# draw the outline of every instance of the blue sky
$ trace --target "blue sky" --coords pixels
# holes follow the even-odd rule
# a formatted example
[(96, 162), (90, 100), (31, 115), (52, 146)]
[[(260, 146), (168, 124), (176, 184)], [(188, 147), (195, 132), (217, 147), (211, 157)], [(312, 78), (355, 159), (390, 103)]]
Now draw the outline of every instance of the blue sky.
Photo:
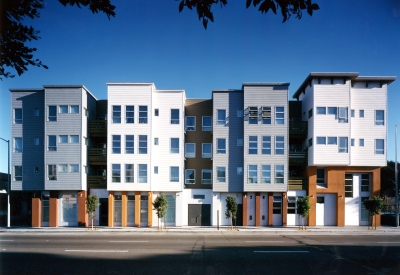
[[(10, 88), (40, 88), (45, 84), (83, 84), (99, 99), (107, 99), (106, 82), (154, 82), (158, 89), (184, 89), (188, 98), (210, 98), (212, 89), (240, 88), (243, 82), (290, 82), (289, 92), (290, 98), (310, 72), (358, 72), (363, 76), (400, 76), (400, 0), (338, 0), (332, 1), (314, 0), (321, 8), (311, 17), (305, 12), (301, 21), (293, 17), (283, 24), (281, 14), (261, 14), (253, 7), (245, 9), (245, 0), (232, 0), (222, 9), (218, 6), (214, 7), (215, 23), (209, 23), (208, 30), (204, 29), (195, 12), (185, 9), (182, 13), (178, 12), (179, 1), (139, 0), (133, 1), (111, 0), (116, 7), (116, 17), (109, 20), (105, 14), (92, 14), (87, 8), (64, 7), (55, 0), (46, 0), (40, 18), (27, 21), (40, 31), (41, 39), (30, 44), (37, 49), (34, 58), (40, 58), (50, 69), (31, 68), (22, 76), (0, 81), (0, 137), (10, 139)], [(394, 123), (400, 124), (400, 79), (389, 85), (388, 102), (389, 113), (388, 160), (394, 160)], [(0, 142), (0, 172), (7, 172), (7, 147), (5, 142)]]

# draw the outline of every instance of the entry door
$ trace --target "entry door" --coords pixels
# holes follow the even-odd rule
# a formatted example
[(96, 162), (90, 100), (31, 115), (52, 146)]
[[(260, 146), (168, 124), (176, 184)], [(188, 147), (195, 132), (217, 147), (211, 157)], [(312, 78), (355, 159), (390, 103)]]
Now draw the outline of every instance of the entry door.
[(324, 214), (325, 206), (325, 197), (323, 196), (317, 196), (316, 211), (316, 225), (325, 225), (324, 221), (325, 213)]
[(209, 204), (191, 204), (193, 205), (188, 205), (188, 225), (191, 226), (210, 226), (211, 224), (211, 205)]
[(100, 198), (99, 200), (100, 204), (99, 209), (100, 210), (99, 217), (99, 225), (102, 226), (108, 226), (108, 198)]
[(337, 225), (336, 220), (336, 195), (334, 194), (325, 194), (321, 196), (317, 196), (317, 197), (316, 216), (317, 214), (316, 223), (318, 225), (333, 226)]
[(238, 204), (238, 207), (236, 217), (236, 226), (242, 226), (243, 224), (243, 206), (242, 204)]

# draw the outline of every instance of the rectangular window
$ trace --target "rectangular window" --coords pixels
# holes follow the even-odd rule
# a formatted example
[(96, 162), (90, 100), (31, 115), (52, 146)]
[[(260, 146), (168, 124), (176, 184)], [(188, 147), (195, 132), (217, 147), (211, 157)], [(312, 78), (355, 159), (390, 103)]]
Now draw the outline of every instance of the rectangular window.
[(348, 153), (348, 138), (346, 137), (339, 137), (339, 148), (338, 152), (341, 153)]
[(89, 112), (86, 107), (85, 109), (84, 107), (84, 115), (87, 117), (89, 117)]
[(48, 136), (48, 151), (57, 151), (56, 138), (56, 136), (50, 135), (52, 136)]
[(159, 138), (154, 138), (154, 145), (159, 145)]
[(57, 106), (48, 106), (48, 121), (57, 121)]
[(375, 139), (375, 154), (384, 154), (384, 139)]
[(134, 165), (132, 164), (125, 164), (125, 182), (133, 183), (134, 181)]
[(194, 143), (186, 143), (185, 146), (185, 157), (188, 158), (195, 158), (196, 144)]
[(39, 145), (40, 141), (39, 137), (35, 137), (34, 140), (34, 145)]
[(196, 180), (195, 174), (195, 170), (193, 169), (188, 169), (186, 170), (185, 171), (185, 184), (195, 184), (195, 178)]
[(148, 107), (146, 106), (139, 106), (139, 124), (147, 124), (148, 122)]
[(173, 166), (175, 167), (170, 167), (170, 182), (179, 182), (179, 167), (177, 167)]
[(60, 135), (59, 138), (59, 143), (68, 143), (68, 135)]
[(351, 111), (351, 117), (353, 117), (354, 119), (355, 115), (355, 111), (353, 108)]
[(170, 143), (170, 153), (175, 154), (179, 154), (179, 138), (171, 138)]
[(60, 114), (64, 114), (68, 113), (68, 105), (60, 105), (59, 108), (59, 112)]
[(282, 207), (282, 197), (280, 196), (273, 196), (273, 214), (281, 214), (282, 210), (281, 211)]
[(71, 135), (70, 138), (70, 143), (74, 143), (73, 144), (79, 143), (79, 135)]
[(14, 139), (14, 148), (13, 152), (16, 153), (22, 153), (23, 151), (23, 141), (22, 137), (17, 137), (15, 138)]
[(237, 109), (237, 117), (243, 117), (243, 110), (241, 109)]
[(359, 110), (359, 116), (360, 118), (364, 118), (364, 110)]
[(185, 117), (185, 130), (188, 131), (195, 131), (196, 129), (196, 117), (194, 116), (189, 116)]
[(48, 180), (57, 180), (57, 170), (56, 165), (48, 165)]
[(159, 109), (157, 108), (158, 109), (154, 109), (154, 116), (159, 116)]
[(337, 137), (328, 137), (327, 140), (327, 144), (330, 145), (337, 145)]
[(337, 116), (337, 107), (328, 107), (328, 115), (334, 115), (336, 120)]
[(237, 146), (243, 146), (243, 138), (237, 138)]
[(308, 112), (308, 118), (309, 120), (312, 116), (313, 114), (313, 109), (311, 108)]
[(120, 164), (112, 164), (112, 182), (121, 182), (121, 169)]
[(317, 186), (322, 187), (326, 187), (325, 170), (324, 168), (317, 168), (316, 170), (317, 182)]
[(39, 167), (38, 166), (34, 166), (34, 173), (39, 173)]
[(254, 184), (258, 183), (258, 176), (257, 169), (257, 165), (248, 165), (248, 183), (254, 183)]
[(138, 167), (138, 182), (141, 183), (147, 183), (147, 164), (139, 164)]
[(22, 166), (14, 166), (14, 181), (22, 181), (23, 177), (22, 168)]
[(326, 145), (326, 137), (317, 137), (316, 140), (316, 144), (325, 145)]
[(275, 124), (278, 124), (283, 125), (284, 123), (284, 107), (275, 107)]
[(339, 122), (343, 123), (347, 123), (348, 121), (348, 108), (346, 107), (339, 107)]
[(258, 107), (249, 107), (249, 124), (258, 124)]
[(296, 214), (296, 197), (294, 197), (290, 196), (289, 198), (288, 196), (287, 210), (287, 214)]
[(345, 174), (345, 197), (353, 198), (353, 175), (351, 174)]
[(128, 154), (134, 154), (134, 135), (126, 135), (125, 138), (125, 153)]
[(217, 138), (216, 140), (217, 142), (217, 154), (226, 154), (226, 139)]
[(283, 184), (284, 182), (284, 165), (275, 165), (275, 183), (279, 184)]
[(308, 146), (311, 147), (313, 145), (312, 138), (308, 139)]
[(203, 143), (202, 146), (202, 158), (212, 158), (212, 144), (210, 143)]
[(237, 167), (237, 175), (243, 175), (243, 167)]
[(78, 173), (79, 171), (79, 165), (77, 164), (70, 164), (69, 167), (69, 172), (72, 173)]
[(211, 184), (212, 182), (212, 170), (207, 169), (203, 169), (205, 170), (202, 170), (202, 184)]
[(354, 147), (355, 145), (355, 139), (351, 139), (351, 146)]
[(112, 135), (112, 153), (115, 154), (120, 154), (121, 152), (121, 136), (119, 135)]
[(275, 139), (275, 154), (277, 155), (284, 154), (284, 136), (276, 136)]
[(59, 164), (58, 167), (58, 172), (63, 173), (67, 173), (68, 171), (68, 165), (66, 164)]
[(71, 105), (70, 108), (70, 113), (79, 113), (79, 105)]
[(134, 106), (125, 106), (125, 121), (127, 124), (131, 124), (134, 123)]
[(226, 167), (216, 167), (217, 175), (217, 182), (226, 182)]
[(226, 123), (226, 110), (217, 110), (217, 124), (220, 125), (225, 125)]
[(271, 124), (271, 107), (269, 106), (266, 106), (262, 107), (262, 124)]
[(121, 123), (121, 106), (112, 106), (112, 123), (118, 124)]
[(364, 139), (359, 139), (359, 145), (360, 147), (364, 147)]
[(21, 108), (18, 108), (14, 109), (14, 124), (22, 124), (23, 120), (22, 114), (22, 110)]
[(270, 184), (271, 182), (271, 165), (262, 165), (262, 179), (261, 183)]
[(249, 136), (249, 146), (248, 153), (251, 154), (258, 154), (258, 137), (256, 136)]
[(154, 166), (154, 174), (158, 174), (158, 166)]
[(368, 197), (361, 197), (361, 221), (365, 221), (369, 222), (370, 220), (369, 211), (365, 208), (364, 201), (368, 200), (370, 198)]
[(316, 110), (316, 114), (319, 115), (326, 115), (326, 107), (317, 107)]
[(180, 123), (179, 116), (179, 109), (171, 109), (171, 124), (178, 124)]
[(202, 131), (212, 131), (212, 117), (210, 116), (203, 116), (202, 119)]
[(362, 174), (361, 177), (361, 192), (369, 192), (370, 190), (370, 175), (368, 174)]
[(137, 153), (142, 154), (147, 154), (147, 148), (148, 146), (147, 135), (139, 135), (139, 152)]
[(262, 154), (271, 154), (271, 136), (263, 136), (262, 139)]
[(384, 110), (375, 110), (375, 125), (384, 125)]
[(40, 114), (39, 108), (34, 108), (34, 116), (39, 116)]

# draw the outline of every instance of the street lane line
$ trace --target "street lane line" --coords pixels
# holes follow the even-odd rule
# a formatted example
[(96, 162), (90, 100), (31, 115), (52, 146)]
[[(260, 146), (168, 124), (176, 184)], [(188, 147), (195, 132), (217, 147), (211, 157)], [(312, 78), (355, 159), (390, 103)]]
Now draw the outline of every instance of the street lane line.
[(309, 253), (309, 251), (254, 251), (254, 253)]
[(145, 243), (146, 242), (146, 243), (150, 241), (109, 241), (109, 242), (122, 243)]
[(380, 243), (384, 243), (391, 244), (400, 243), (400, 242), (377, 242)]
[(13, 242), (15, 240), (0, 240), (0, 242)]
[(67, 252), (85, 252), (102, 253), (126, 253), (129, 251), (125, 250), (127, 251), (110, 250), (64, 250)]
[(283, 241), (246, 241), (244, 242), (256, 243), (261, 242), (272, 243), (285, 242)]

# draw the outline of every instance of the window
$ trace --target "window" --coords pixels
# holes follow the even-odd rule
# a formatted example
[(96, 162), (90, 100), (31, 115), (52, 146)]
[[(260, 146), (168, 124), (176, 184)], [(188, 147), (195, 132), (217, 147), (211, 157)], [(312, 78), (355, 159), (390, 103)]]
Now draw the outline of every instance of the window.
[(284, 136), (276, 136), (275, 139), (275, 154), (284, 154)]
[(79, 143), (79, 135), (71, 135), (70, 138), (70, 143)]
[(353, 108), (351, 111), (351, 117), (353, 117), (354, 119), (355, 115), (355, 111)]
[(57, 106), (48, 106), (48, 121), (57, 121)]
[(207, 169), (203, 169), (205, 170), (202, 170), (202, 184), (211, 184), (212, 182), (212, 170)]
[(375, 139), (375, 154), (384, 154), (384, 139)]
[(147, 124), (148, 122), (148, 107), (146, 106), (139, 106), (139, 124)]
[(159, 109), (154, 109), (154, 116), (159, 116)]
[(339, 151), (337, 152), (342, 153), (348, 153), (348, 138), (346, 137), (339, 137)]
[(275, 124), (282, 124), (283, 126), (284, 122), (284, 107), (275, 107)]
[(202, 146), (202, 158), (212, 158), (212, 144), (210, 143), (203, 143)]
[(56, 138), (56, 136), (50, 135), (52, 136), (48, 136), (48, 151), (57, 151)]
[(249, 107), (249, 124), (258, 124), (258, 107)]
[(375, 125), (384, 125), (384, 110), (375, 110)]
[(117, 124), (121, 123), (121, 106), (112, 106), (112, 122)]
[(368, 197), (361, 197), (361, 221), (365, 221), (369, 222), (370, 220), (369, 211), (365, 208), (364, 201), (368, 200), (369, 199), (369, 195)]
[(248, 165), (248, 183), (257, 183), (258, 181), (257, 169), (257, 165)]
[(262, 165), (262, 178), (261, 183), (270, 184), (271, 182), (271, 165)]
[(339, 107), (339, 122), (343, 123), (347, 123), (348, 121), (348, 108), (346, 107)]
[(74, 173), (78, 173), (79, 171), (79, 165), (77, 164), (70, 164), (69, 167), (69, 172)]
[(171, 138), (170, 145), (171, 145), (170, 149), (170, 153), (174, 154), (178, 154), (179, 152), (179, 138)]
[(243, 117), (243, 110), (241, 109), (237, 109), (237, 117)]
[(364, 118), (364, 110), (359, 110), (359, 116), (360, 118)]
[(271, 124), (271, 107), (267, 106), (269, 107), (262, 107), (262, 124)]
[(275, 165), (275, 183), (282, 184), (284, 183), (284, 165)]
[(326, 187), (325, 173), (325, 169), (323, 168), (317, 168), (316, 170), (317, 186), (322, 187)]
[(353, 175), (351, 174), (345, 174), (345, 197), (353, 198)]
[(328, 107), (328, 115), (334, 115), (336, 120), (337, 116), (337, 107)]
[(180, 123), (179, 118), (179, 109), (171, 109), (171, 124), (178, 124)]
[(125, 153), (128, 154), (134, 154), (134, 135), (126, 135), (125, 138)]
[(60, 135), (59, 138), (59, 143), (68, 143), (68, 135)]
[(195, 170), (193, 169), (189, 169), (185, 170), (185, 184), (195, 184)]
[(368, 174), (362, 174), (361, 177), (361, 192), (369, 192), (370, 188), (369, 185), (370, 187), (370, 175)]
[(22, 181), (23, 177), (22, 170), (22, 166), (14, 166), (14, 181)]
[(226, 167), (216, 167), (217, 175), (217, 182), (226, 182)]
[(138, 182), (141, 183), (147, 183), (147, 164), (139, 164), (138, 167)]
[(308, 146), (311, 147), (313, 145), (312, 140), (312, 138), (311, 138), (309, 139), (308, 140)]
[(263, 136), (262, 139), (262, 154), (271, 154), (271, 136)]
[(159, 145), (159, 138), (154, 138), (154, 145)]
[(289, 198), (288, 196), (287, 212), (287, 214), (296, 214), (296, 197), (294, 197), (290, 196)]
[(23, 142), (22, 137), (17, 137), (15, 138), (14, 139), (14, 148), (13, 152), (16, 153), (22, 153), (23, 151)]
[(134, 123), (134, 106), (126, 106), (125, 109), (126, 114), (125, 115), (125, 121), (127, 124), (131, 124)]
[(205, 199), (205, 195), (199, 194), (193, 194), (192, 198), (193, 196), (193, 199)]
[(170, 167), (170, 182), (179, 182), (179, 167), (178, 167), (172, 166), (174, 167)]
[(87, 117), (89, 117), (89, 112), (86, 107), (85, 109), (84, 107), (84, 115)]
[(203, 116), (202, 119), (202, 131), (212, 131), (212, 117), (210, 116)]
[(195, 158), (195, 150), (196, 144), (194, 143), (186, 143), (185, 146), (185, 157), (188, 158)]
[(132, 164), (125, 164), (125, 182), (128, 182), (133, 183), (134, 181), (134, 165)]
[(68, 113), (68, 105), (60, 105), (59, 108), (59, 112), (60, 114), (64, 114)]
[(84, 143), (87, 147), (89, 145), (89, 141), (88, 138), (84, 137), (83, 136)]
[(147, 154), (147, 135), (139, 135), (139, 152), (137, 153), (142, 154)]
[(243, 175), (243, 167), (237, 167), (237, 175)]
[(40, 141), (39, 137), (35, 137), (34, 140), (34, 145), (39, 145)]
[(14, 109), (14, 124), (22, 124), (23, 119), (22, 114), (22, 109), (20, 108), (16, 108), (18, 109)]
[(39, 173), (39, 167), (38, 166), (34, 166), (34, 173)]
[(359, 145), (360, 147), (364, 147), (364, 139), (359, 139)]
[(121, 182), (121, 173), (120, 164), (112, 164), (112, 182)]
[(158, 166), (154, 166), (154, 174), (158, 174)]
[(309, 120), (312, 116), (313, 114), (313, 109), (311, 108), (308, 112), (308, 118)]
[(115, 154), (120, 154), (121, 152), (121, 136), (119, 135), (112, 135), (112, 153)]
[(258, 154), (258, 147), (257, 149), (258, 141), (258, 137), (256, 136), (249, 136), (249, 148), (248, 153), (251, 154)]
[(280, 196), (273, 196), (273, 214), (281, 214), (282, 204), (282, 197)]
[(316, 144), (325, 145), (326, 143), (326, 137), (317, 137), (316, 140)]
[(34, 116), (39, 116), (40, 114), (39, 108), (34, 108)]
[(196, 117), (194, 116), (187, 116), (185, 119), (185, 130), (188, 131), (195, 131), (196, 129)]
[(58, 172), (65, 173), (69, 172), (68, 171), (68, 165), (66, 164), (59, 164), (58, 167)]
[(327, 140), (327, 144), (330, 145), (337, 145), (337, 137), (328, 137)]
[(316, 110), (316, 114), (319, 115), (326, 115), (326, 107), (317, 107)]
[(79, 113), (79, 105), (71, 105), (70, 108), (70, 113)]
[(57, 174), (56, 165), (48, 165), (48, 180), (57, 180)]
[(355, 145), (355, 139), (351, 139), (351, 146), (354, 147)]
[(226, 110), (217, 110), (217, 124), (220, 125), (225, 125), (226, 123)]
[(226, 139), (217, 138), (216, 140), (217, 142), (217, 154), (226, 154)]

